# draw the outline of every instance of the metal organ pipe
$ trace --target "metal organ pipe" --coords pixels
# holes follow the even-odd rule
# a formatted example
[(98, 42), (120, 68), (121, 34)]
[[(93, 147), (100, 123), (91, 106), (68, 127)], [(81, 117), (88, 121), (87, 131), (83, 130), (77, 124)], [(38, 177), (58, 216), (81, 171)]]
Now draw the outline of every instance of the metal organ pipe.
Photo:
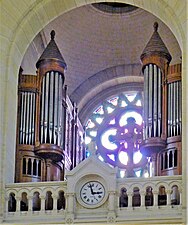
[(179, 106), (178, 108), (179, 104), (179, 95), (178, 97), (179, 89), (179, 82), (176, 82), (176, 92), (177, 98), (176, 105), (177, 103), (176, 108), (176, 134), (179, 135)]
[(44, 132), (44, 118), (45, 110), (44, 106), (45, 100), (45, 94), (44, 96), (45, 90), (44, 92), (45, 88), (44, 90), (45, 86), (45, 83), (43, 79), (42, 86), (42, 90), (41, 105), (41, 112), (42, 112), (40, 116), (40, 142), (43, 142)]
[(61, 78), (62, 77), (58, 76), (59, 80), (58, 78), (58, 86), (59, 94), (58, 92), (59, 98), (59, 104), (58, 102), (59, 106), (58, 121), (58, 132), (57, 145), (60, 146), (61, 142), (61, 127), (62, 123), (61, 119), (62, 111), (62, 89), (61, 82)]
[(23, 101), (24, 103), (23, 98), (23, 92), (21, 92), (20, 97), (21, 98), (20, 101), (21, 102), (20, 105), (21, 103), (20, 109), (21, 107), (20, 116), (20, 120), (19, 135), (19, 143), (21, 144), (23, 141), (23, 121), (24, 113), (23, 115), (24, 110), (23, 105), (24, 107)]
[(162, 94), (162, 74), (160, 68), (158, 68), (158, 137), (162, 136), (161, 135), (161, 127), (162, 111), (162, 100), (161, 102)]
[(158, 66), (154, 64), (150, 64), (146, 66), (144, 70), (144, 83), (145, 81), (144, 88), (144, 99), (145, 97), (144, 106), (144, 138), (146, 139), (152, 137), (160, 137), (161, 135), (161, 105), (162, 87), (161, 82), (162, 78), (162, 74), (160, 68), (156, 67)]
[(173, 106), (174, 106), (173, 109), (174, 113), (173, 120), (173, 133), (175, 137), (176, 135), (176, 82), (174, 82), (173, 85), (173, 97), (174, 95)]
[(53, 130), (53, 125), (54, 127), (53, 120), (53, 109), (54, 105), (52, 104), (54, 104), (53, 99), (53, 80), (54, 72), (52, 71), (50, 72), (49, 81), (49, 113), (48, 111), (49, 117), (48, 123), (49, 139), (49, 143), (53, 143), (53, 136), (52, 138)]
[[(41, 128), (40, 126), (41, 132), (41, 143), (46, 143), (55, 144), (59, 146), (62, 146), (62, 132), (63, 124), (62, 95), (62, 91), (63, 85), (62, 76), (61, 74), (57, 72), (52, 71), (47, 73), (46, 74), (43, 79), (42, 89), (41, 102)], [(44, 110), (44, 115), (43, 113)]]
[(145, 125), (144, 130), (144, 135), (146, 140), (148, 137), (148, 66), (146, 66), (144, 72), (144, 91), (145, 89), (144, 96), (145, 100), (144, 111), (144, 120), (145, 118), (144, 127)]
[(168, 136), (170, 136), (171, 130), (171, 87), (169, 83), (168, 85)]
[(45, 77), (45, 93), (43, 93), (45, 96), (45, 110), (44, 125), (44, 143), (47, 143), (49, 138), (47, 137), (49, 137), (48, 132), (48, 110), (49, 98), (48, 100), (49, 96), (48, 98), (49, 92), (49, 73), (47, 73)]
[(58, 105), (59, 101), (58, 88), (58, 74), (56, 71), (54, 78), (55, 78), (54, 97), (55, 101), (54, 99), (54, 143), (57, 143), (58, 129), (58, 109), (59, 103)]
[(34, 129), (35, 111), (35, 93), (31, 92), (26, 92), (26, 91), (20, 93), (20, 109), (21, 107), (20, 114), (20, 122), (19, 129), (20, 135), (19, 140), (19, 144), (23, 144), (30, 145), (34, 144), (34, 134), (35, 130)]
[(177, 136), (177, 135), (181, 135), (181, 81), (174, 81), (176, 82), (169, 83), (168, 86), (168, 137)]
[(29, 139), (29, 93), (26, 93), (27, 99), (27, 111), (26, 124), (26, 144), (30, 144), (28, 143)]
[(32, 108), (32, 95), (33, 94), (29, 93), (29, 106), (30, 110), (28, 111), (30, 111), (29, 120), (29, 130), (28, 128), (29, 132), (29, 144), (31, 144), (31, 134), (32, 128), (31, 130), (32, 118), (32, 114), (31, 116)]
[(148, 119), (149, 125), (149, 137), (153, 136), (152, 135), (152, 121), (153, 123), (152, 119), (153, 121), (152, 112), (152, 105), (153, 89), (153, 68), (152, 64), (149, 64), (149, 115)]
[(35, 110), (36, 104), (36, 95), (37, 94), (33, 93), (33, 97), (32, 102), (33, 106), (32, 109), (32, 144), (34, 144), (35, 138), (35, 116), (36, 108)]
[(181, 135), (181, 131), (182, 123), (181, 125), (182, 121), (182, 117), (181, 112), (182, 114), (181, 110), (182, 112), (182, 104), (181, 106), (182, 100), (181, 102), (182, 96), (181, 81), (178, 82), (179, 88), (179, 93), (178, 91), (179, 101), (178, 107), (179, 113), (179, 135)]
[(170, 132), (170, 136), (172, 136), (173, 128), (173, 122), (172, 124), (173, 116), (173, 83), (170, 84), (171, 94), (171, 100), (170, 98), (171, 102), (171, 107), (170, 112), (171, 110), (170, 121), (170, 128), (171, 126)]
[(21, 144), (25, 144), (25, 140), (26, 130), (26, 125), (25, 127), (26, 123), (25, 125), (26, 117), (26, 94), (24, 91), (23, 95), (23, 99), (24, 99), (23, 101), (24, 107), (23, 106), (24, 110), (23, 116), (24, 114), (23, 119), (23, 143)]
[(157, 66), (155, 65), (153, 65), (154, 69), (154, 75), (153, 73), (154, 79), (153, 84), (154, 88), (154, 92), (153, 103), (153, 107), (154, 111), (153, 120), (154, 137), (158, 136), (157, 135), (157, 106), (158, 108), (157, 99)]

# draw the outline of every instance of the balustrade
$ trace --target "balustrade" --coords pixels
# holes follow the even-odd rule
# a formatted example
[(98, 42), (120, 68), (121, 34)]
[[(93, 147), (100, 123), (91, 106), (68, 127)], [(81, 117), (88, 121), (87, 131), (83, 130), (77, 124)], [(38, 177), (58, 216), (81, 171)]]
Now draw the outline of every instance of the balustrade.
[[(146, 178), (147, 179), (139, 178), (117, 178), (117, 187), (116, 192), (108, 192), (109, 196), (108, 200), (109, 202), (106, 206), (106, 210), (121, 212), (121, 210), (128, 210), (135, 213), (140, 210), (147, 210), (148, 208), (151, 210), (160, 210), (161, 207), (173, 210), (173, 208), (181, 208), (181, 175), (171, 177), (169, 176)], [(76, 193), (68, 193), (67, 186), (67, 180), (62, 182), (49, 182), (41, 183), (43, 182), (31, 183), (17, 183), (6, 186), (6, 214), (7, 218), (13, 218), (18, 215), (22, 216), (27, 214), (31, 216), (34, 214), (39, 216), (46, 212), (50, 212), (50, 214), (63, 215), (63, 219), (67, 213), (75, 214), (77, 209), (73, 207), (76, 197)], [(114, 206), (118, 203), (118, 207)]]

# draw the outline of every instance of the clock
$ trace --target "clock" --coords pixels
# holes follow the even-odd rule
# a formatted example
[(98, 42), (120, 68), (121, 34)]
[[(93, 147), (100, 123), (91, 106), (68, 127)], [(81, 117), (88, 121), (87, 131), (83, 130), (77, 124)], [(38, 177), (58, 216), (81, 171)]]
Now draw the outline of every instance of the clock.
[(83, 185), (80, 190), (80, 197), (83, 203), (89, 206), (96, 206), (103, 202), (105, 195), (105, 189), (103, 185), (98, 181), (89, 181), (84, 184)]

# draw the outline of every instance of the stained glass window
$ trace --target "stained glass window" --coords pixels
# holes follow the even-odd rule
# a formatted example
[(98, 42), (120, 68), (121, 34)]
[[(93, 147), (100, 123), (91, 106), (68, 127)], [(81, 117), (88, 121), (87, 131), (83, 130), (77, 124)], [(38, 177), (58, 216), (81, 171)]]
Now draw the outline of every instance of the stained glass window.
[(99, 159), (106, 162), (113, 166), (116, 166), (120, 168), (120, 176), (134, 177), (135, 176), (137, 177), (144, 176), (143, 171), (148, 172), (147, 167), (148, 159), (141, 154), (139, 147), (142, 140), (142, 123), (143, 125), (142, 113), (143, 107), (142, 102), (142, 93), (138, 92), (126, 92), (114, 97), (110, 98), (106, 100), (99, 106), (95, 109), (86, 124), (86, 137), (85, 141), (87, 146), (91, 141), (95, 141), (97, 152)]

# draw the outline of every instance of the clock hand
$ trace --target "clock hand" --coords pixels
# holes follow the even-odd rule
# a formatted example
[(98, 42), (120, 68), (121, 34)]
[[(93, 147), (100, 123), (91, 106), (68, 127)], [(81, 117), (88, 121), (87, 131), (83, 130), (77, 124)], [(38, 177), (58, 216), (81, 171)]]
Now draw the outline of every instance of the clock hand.
[(93, 192), (93, 194), (102, 194), (104, 192)]
[(90, 190), (91, 190), (91, 194), (94, 195), (93, 189), (91, 184), (89, 184)]

